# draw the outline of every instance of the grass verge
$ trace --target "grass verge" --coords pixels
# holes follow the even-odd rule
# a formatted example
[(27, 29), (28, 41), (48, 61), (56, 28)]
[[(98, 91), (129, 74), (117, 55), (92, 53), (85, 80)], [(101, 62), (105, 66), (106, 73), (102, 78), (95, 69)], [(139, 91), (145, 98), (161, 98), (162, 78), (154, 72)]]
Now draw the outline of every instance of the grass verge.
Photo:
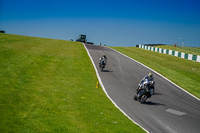
[(150, 51), (133, 47), (111, 47), (114, 49), (125, 54), (126, 55), (142, 63), (147, 66), (148, 66), (164, 76), (172, 81), (192, 94), (200, 98), (200, 63), (198, 62), (188, 60), (168, 55)]
[(61, 40), (56, 40), (5, 34), (0, 34), (0, 78), (1, 82), (0, 87), (0, 132), (66, 132), (75, 133), (80, 132), (85, 133), (94, 132), (98, 133), (107, 132), (136, 132), (140, 133), (144, 132), (141, 128), (137, 126), (118, 110), (105, 95), (101, 88), (96, 88), (97, 77), (91, 62), (84, 48), (81, 43), (72, 42)]

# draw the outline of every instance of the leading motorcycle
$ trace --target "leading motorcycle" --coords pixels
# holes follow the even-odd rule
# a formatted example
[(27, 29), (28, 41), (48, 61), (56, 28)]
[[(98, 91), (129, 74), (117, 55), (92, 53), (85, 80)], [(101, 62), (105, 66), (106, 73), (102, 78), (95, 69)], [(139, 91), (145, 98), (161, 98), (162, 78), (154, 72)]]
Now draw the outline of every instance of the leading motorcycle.
[(149, 81), (147, 78), (145, 81), (139, 84), (135, 94), (134, 99), (135, 100), (141, 103), (142, 104), (149, 98), (153, 95), (155, 90), (154, 88), (155, 82), (153, 81)]

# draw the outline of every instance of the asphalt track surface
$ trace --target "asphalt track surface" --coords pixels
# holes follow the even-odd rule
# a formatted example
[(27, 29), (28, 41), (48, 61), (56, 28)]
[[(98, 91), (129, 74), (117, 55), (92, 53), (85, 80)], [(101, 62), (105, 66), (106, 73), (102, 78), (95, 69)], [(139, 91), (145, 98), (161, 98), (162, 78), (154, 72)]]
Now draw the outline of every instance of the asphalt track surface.
[[(111, 49), (106, 47), (88, 44), (85, 45), (89, 52), (93, 60), (106, 91), (109, 96), (121, 110), (125, 113), (134, 121), (149, 132), (156, 133), (200, 133), (200, 101), (192, 96), (185, 92), (181, 89), (158, 74), (154, 73), (155, 89), (155, 94), (151, 98), (147, 99), (146, 103), (141, 104), (133, 99), (134, 94), (139, 82), (145, 75), (151, 71), (151, 70), (136, 62)], [(104, 71), (102, 73), (99, 69), (99, 58), (104, 54), (106, 54), (108, 61)]]

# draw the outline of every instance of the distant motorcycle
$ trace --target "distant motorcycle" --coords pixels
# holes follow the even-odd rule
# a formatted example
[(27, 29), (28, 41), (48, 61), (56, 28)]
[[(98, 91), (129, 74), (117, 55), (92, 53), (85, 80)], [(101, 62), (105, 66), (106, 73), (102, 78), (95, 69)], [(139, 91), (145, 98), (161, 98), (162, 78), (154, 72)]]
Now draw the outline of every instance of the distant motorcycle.
[(153, 95), (155, 90), (154, 88), (155, 82), (153, 81), (148, 81), (148, 79), (147, 79), (142, 83), (140, 83), (137, 90), (136, 91), (136, 95), (135, 93), (134, 100), (135, 100), (141, 103), (142, 105), (145, 101), (146, 103), (147, 98), (149, 98)]
[(105, 69), (106, 61), (103, 59), (99, 61), (99, 66), (101, 71), (103, 71), (104, 67)]

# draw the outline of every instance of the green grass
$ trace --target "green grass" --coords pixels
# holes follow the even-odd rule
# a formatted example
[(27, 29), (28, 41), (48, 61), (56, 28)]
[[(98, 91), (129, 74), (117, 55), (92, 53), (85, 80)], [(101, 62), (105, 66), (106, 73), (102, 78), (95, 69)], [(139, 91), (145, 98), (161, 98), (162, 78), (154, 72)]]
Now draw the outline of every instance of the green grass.
[(25, 132), (51, 132), (88, 133), (93, 132), (97, 133), (108, 132), (136, 132), (140, 133), (145, 132), (137, 126), (119, 111), (106, 96), (101, 88), (96, 88), (97, 78), (94, 69), (88, 56), (82, 44), (80, 43), (61, 40), (57, 40), (22, 36), (6, 34), (0, 34), (0, 78), (1, 82), (0, 87), (0, 132), (14, 132), (18, 133)]
[(111, 47), (121, 52), (138, 61), (153, 69), (169, 79), (175, 83), (189, 92), (200, 98), (200, 63), (198, 62), (188, 60), (168, 55), (150, 51), (134, 47)]
[(176, 47), (168, 45), (160, 45), (155, 47), (166, 49), (177, 51), (189, 54), (198, 55), (200, 55), (200, 48), (198, 47)]

